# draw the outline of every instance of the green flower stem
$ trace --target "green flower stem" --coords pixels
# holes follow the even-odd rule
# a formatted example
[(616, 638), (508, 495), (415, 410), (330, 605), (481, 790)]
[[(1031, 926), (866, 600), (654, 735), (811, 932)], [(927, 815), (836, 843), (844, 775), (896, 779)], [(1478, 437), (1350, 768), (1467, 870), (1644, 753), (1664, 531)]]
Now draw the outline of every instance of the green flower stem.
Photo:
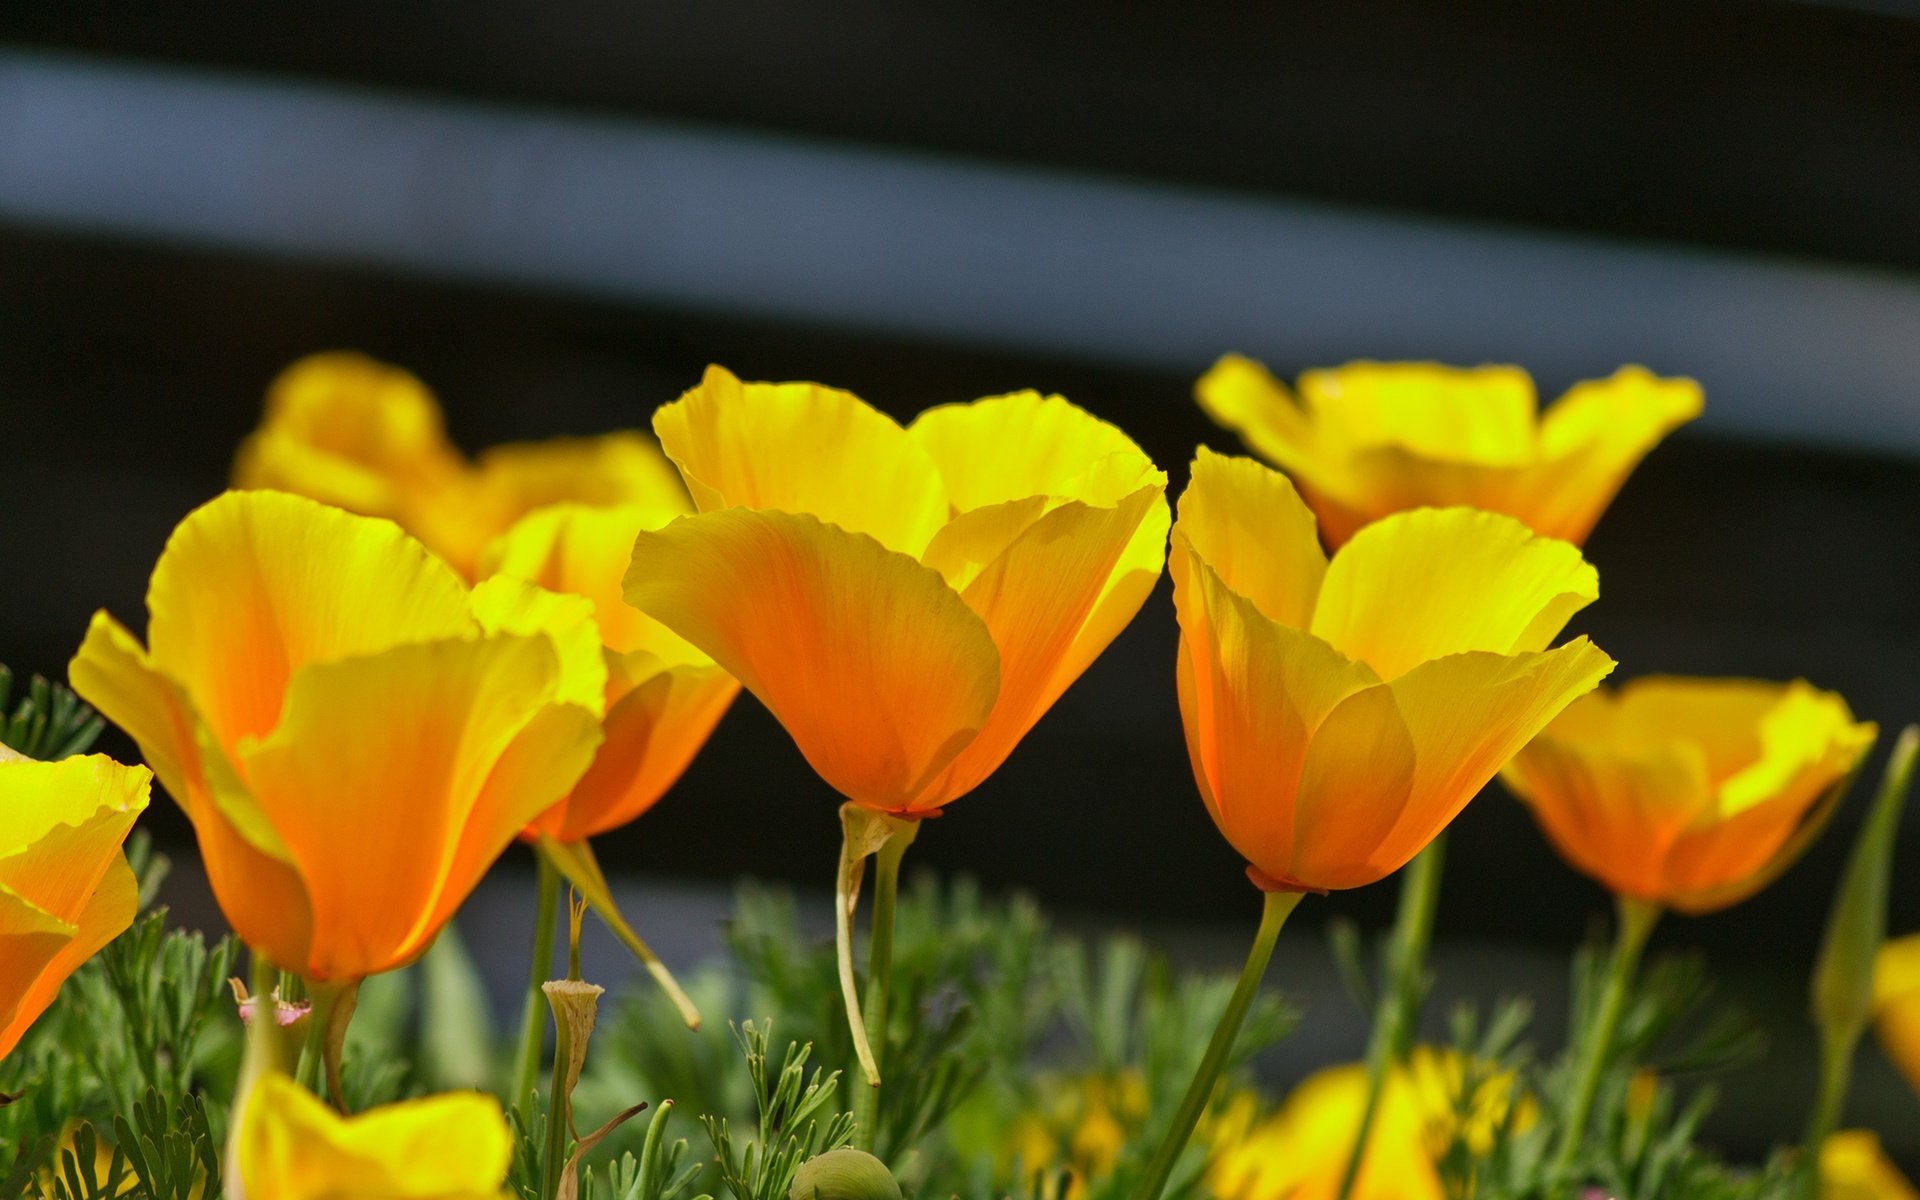
[(1416, 1005), (1431, 940), (1444, 859), (1444, 832), (1411, 861), (1402, 880), (1397, 913), (1387, 952), (1387, 969), (1376, 1004), (1366, 1057), (1367, 1091), (1359, 1126), (1346, 1162), (1337, 1196), (1339, 1200), (1349, 1200), (1360, 1170), (1390, 1063), (1403, 1055), (1414, 1022)]
[(1663, 909), (1656, 903), (1627, 896), (1617, 897), (1618, 928), (1598, 1012), (1587, 1030), (1571, 1104), (1554, 1161), (1553, 1175), (1563, 1174), (1570, 1165), (1580, 1145), (1626, 1001), (1643, 949)]
[[(875, 891), (870, 930), (868, 970), (863, 1003), (863, 1020), (870, 1035), (875, 1068), (880, 1069), (885, 1051), (898, 877), (903, 855), (919, 829), (916, 821), (894, 835), (875, 855)], [(854, 1089), (853, 1104), (856, 1146), (872, 1154), (877, 1138), (879, 1086)]]
[(307, 986), (312, 1007), (309, 1015), (308, 1048), (318, 1045), (320, 1069), (328, 1096), (335, 1108), (343, 1113), (347, 1112), (342, 1075), (342, 1063), (345, 1040), (352, 1016), (356, 1009), (360, 981), (356, 979), (341, 983), (317, 983), (309, 980)]
[(1170, 1126), (1133, 1194), (1131, 1200), (1158, 1200), (1209, 1101), (1266, 971), (1280, 930), (1303, 896), (1300, 892), (1266, 891), (1260, 925), (1236, 987)]
[(538, 866), (536, 910), (531, 963), (512, 1075), (513, 1088), (508, 1097), (510, 1105), (524, 1104), (537, 1087), (540, 1050), (547, 1018), (547, 1004), (541, 987), (551, 973), (560, 880), (559, 874), (544, 854), (535, 854)]

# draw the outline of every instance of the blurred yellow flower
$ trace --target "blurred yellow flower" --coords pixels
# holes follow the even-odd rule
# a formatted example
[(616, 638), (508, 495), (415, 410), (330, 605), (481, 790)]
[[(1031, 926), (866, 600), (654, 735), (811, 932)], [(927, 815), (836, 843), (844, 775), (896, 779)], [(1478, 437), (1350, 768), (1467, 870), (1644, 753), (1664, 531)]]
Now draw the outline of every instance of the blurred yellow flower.
[(1149, 1113), (1145, 1083), (1136, 1071), (1118, 1075), (1098, 1074), (1050, 1079), (1041, 1083), (1042, 1099), (1036, 1110), (1018, 1116), (1009, 1129), (1003, 1155), (1004, 1164), (1019, 1168), (1022, 1183), (1049, 1182), (1065, 1172), (1070, 1181), (1061, 1196), (1066, 1200), (1083, 1195), (1089, 1183), (1108, 1176), (1128, 1142), (1139, 1135)]
[(1698, 416), (1702, 403), (1700, 388), (1692, 380), (1659, 378), (1638, 367), (1625, 367), (1607, 379), (1578, 383), (1541, 415), (1531, 378), (1516, 366), (1457, 368), (1434, 364), (1360, 362), (1301, 375), (1298, 401), (1263, 365), (1233, 354), (1221, 359), (1196, 385), (1197, 399), (1214, 420), (1239, 433), (1256, 453), (1289, 472), (1315, 511), (1329, 545), (1341, 545), (1366, 524), (1398, 511), (1422, 507), (1467, 506), (1510, 514), (1544, 535), (1581, 544), (1641, 458), (1672, 429)]
[(1316, 537), (1314, 519), (1285, 477), (1249, 459), (1223, 457), (1201, 449), (1173, 531), (1172, 570), (1180, 629), (1179, 698), (1195, 779), (1214, 822), (1268, 889), (1327, 890), (1362, 886), (1396, 870), (1427, 844), (1526, 741), (1612, 669), (1615, 663), (1584, 638), (1547, 650), (1567, 619), (1598, 596), (1597, 574), (1572, 545), (1536, 536), (1507, 516), (1467, 509), (1419, 510), (1378, 521), (1327, 560)]
[(188, 515), (171, 537), (149, 582), (147, 647), (105, 612), (96, 615), (69, 672), (76, 690), (138, 741), (148, 762), (193, 822), (213, 890), (235, 932), (276, 964), (314, 981), (347, 983), (420, 955), (512, 837), (568, 792), (597, 748), (605, 670), (587, 602), (502, 577), (471, 591), (450, 568), (396, 526), (278, 492), (229, 492)]
[(1875, 1027), (1883, 1049), (1916, 1092), (1920, 1094), (1920, 933), (1887, 941), (1878, 952), (1874, 967), (1873, 992)]
[(476, 1093), (450, 1093), (385, 1106), (344, 1118), (281, 1073), (263, 1075), (250, 1092), (241, 1116), (234, 1156), (236, 1200), (344, 1200), (349, 1197), (380, 1197), (384, 1200), (501, 1200), (512, 1153), (511, 1131), (496, 1099)]
[(67, 976), (130, 925), (138, 907), (138, 885), (122, 851), (123, 842), (148, 801), (151, 775), (145, 768), (124, 766), (100, 755), (72, 757), (56, 762), (34, 762), (0, 745), (0, 1058), (9, 1053), (55, 998)]
[[(1225, 1145), (1219, 1139), (1205, 1181), (1215, 1200), (1336, 1200), (1368, 1096), (1365, 1067), (1355, 1063), (1322, 1070), (1301, 1082), (1272, 1116), (1251, 1126)], [(1384, 1081), (1366, 1151), (1349, 1200), (1440, 1200), (1445, 1193), (1428, 1143), (1428, 1113), (1417, 1090), (1400, 1071), (1390, 1071)]]
[(1877, 1136), (1867, 1130), (1844, 1130), (1833, 1134), (1822, 1145), (1819, 1157), (1820, 1200), (1920, 1200), (1920, 1194), (1886, 1155)]
[(423, 383), (407, 371), (349, 351), (311, 355), (290, 365), (270, 386), (261, 426), (241, 445), (234, 466), (234, 486), (289, 491), (366, 515), (392, 518), (471, 579), (486, 545), (524, 515), (551, 504), (572, 503), (598, 507), (632, 504), (686, 511), (687, 499), (672, 469), (649, 439), (632, 432), (496, 446), (469, 463), (447, 438), (439, 405)]
[(1058, 398), (1027, 392), (929, 410), (906, 429), (849, 393), (811, 384), (744, 383), (715, 366), (696, 388), (655, 414), (655, 432), (683, 475), (701, 513), (637, 536), (626, 600), (720, 662), (777, 716), (817, 772), (849, 801), (876, 812), (923, 816), (978, 786), (1132, 617), (1154, 585), (1164, 561), (1165, 477), (1122, 432)]
[(520, 520), (490, 546), (480, 560), (483, 575), (503, 574), (589, 600), (605, 666), (603, 742), (592, 764), (567, 797), (539, 816), (525, 832), (571, 843), (623, 825), (649, 809), (685, 769), (736, 695), (739, 684), (708, 656), (625, 602), (621, 592), (634, 540), (641, 531), (663, 527), (684, 511), (684, 504), (635, 504), (598, 508), (570, 504), (545, 507)]
[(1855, 722), (1843, 698), (1800, 681), (1785, 684), (1733, 679), (1645, 677), (1577, 701), (1512, 761), (1502, 778), (1529, 807), (1563, 857), (1614, 892), (1692, 913), (1713, 911), (1747, 898), (1778, 876), (1824, 826), (1844, 783), (1876, 737), (1875, 725)]

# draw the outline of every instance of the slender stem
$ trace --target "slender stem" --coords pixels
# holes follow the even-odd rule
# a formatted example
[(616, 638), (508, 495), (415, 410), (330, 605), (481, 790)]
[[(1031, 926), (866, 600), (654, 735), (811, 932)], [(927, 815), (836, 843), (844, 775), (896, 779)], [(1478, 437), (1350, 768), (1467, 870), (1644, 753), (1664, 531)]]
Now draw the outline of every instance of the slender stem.
[(1304, 894), (1296, 892), (1266, 891), (1260, 926), (1235, 989), (1163, 1141), (1158, 1146), (1131, 1200), (1158, 1200), (1207, 1105), (1217, 1081), (1228, 1060), (1243, 1021), (1259, 989), (1280, 930)]
[(1805, 1140), (1805, 1171), (1807, 1179), (1817, 1185), (1819, 1155), (1825, 1143), (1838, 1127), (1850, 1081), (1853, 1053), (1860, 1031), (1857, 1027), (1851, 1030), (1826, 1030), (1822, 1031), (1819, 1088), (1815, 1105), (1810, 1117)]
[(1338, 1200), (1349, 1200), (1361, 1169), (1390, 1063), (1405, 1053), (1432, 934), (1444, 860), (1445, 834), (1438, 835), (1409, 865), (1402, 880), (1397, 913), (1387, 952), (1386, 972), (1376, 1004), (1366, 1057), (1367, 1092), (1359, 1124), (1345, 1165), (1337, 1195)]
[(559, 874), (544, 854), (536, 854), (538, 874), (535, 923), (528, 983), (513, 1068), (513, 1088), (508, 1097), (509, 1104), (524, 1104), (537, 1086), (540, 1051), (547, 1018), (547, 1005), (541, 986), (551, 974), (560, 880)]
[(343, 1089), (342, 1063), (345, 1039), (352, 1016), (356, 1009), (360, 980), (353, 980), (343, 983), (317, 983), (309, 980), (307, 986), (311, 1004), (307, 1042), (301, 1056), (303, 1064), (312, 1056), (317, 1057), (319, 1076), (334, 1107), (344, 1113), (347, 1109)]
[[(891, 838), (876, 854), (875, 890), (869, 937), (869, 959), (862, 1018), (872, 1039), (871, 1049), (876, 1071), (882, 1064), (886, 1044), (895, 913), (900, 864), (917, 828), (917, 824)], [(879, 1086), (854, 1090), (853, 1111), (857, 1147), (873, 1153), (877, 1138)]]
[(1648, 938), (1662, 911), (1657, 903), (1621, 895), (1617, 900), (1618, 928), (1600, 1004), (1592, 1025), (1585, 1032), (1585, 1043), (1571, 1103), (1551, 1174), (1562, 1175), (1571, 1163), (1586, 1132), (1587, 1121), (1641, 955)]

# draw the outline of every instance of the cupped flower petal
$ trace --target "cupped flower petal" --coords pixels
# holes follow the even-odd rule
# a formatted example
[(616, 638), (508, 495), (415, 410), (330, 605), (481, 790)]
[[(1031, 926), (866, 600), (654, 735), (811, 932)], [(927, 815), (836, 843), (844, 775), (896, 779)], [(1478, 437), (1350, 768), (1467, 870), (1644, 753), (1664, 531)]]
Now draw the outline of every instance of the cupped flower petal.
[(1299, 499), (1274, 472), (1251, 462), (1202, 453), (1174, 526), (1175, 599), (1180, 624), (1179, 691), (1189, 750), (1202, 795), (1224, 836), (1250, 863), (1261, 886), (1306, 890), (1359, 887), (1397, 869), (1437, 835), (1519, 747), (1614, 667), (1584, 638), (1550, 651), (1543, 648), (1570, 615), (1598, 591), (1593, 571), (1572, 547), (1537, 537), (1509, 518), (1469, 510), (1417, 511), (1383, 520), (1325, 562)]
[(281, 1073), (263, 1075), (248, 1095), (235, 1144), (237, 1194), (247, 1200), (338, 1200), (345, 1197), (380, 1197), (384, 1200), (500, 1200), (512, 1155), (512, 1134), (497, 1101), (478, 1093), (447, 1093), (376, 1108), (345, 1118)]
[(1427, 363), (1361, 363), (1302, 374), (1299, 400), (1257, 362), (1231, 355), (1220, 360), (1195, 386), (1200, 404), (1217, 422), (1240, 433), (1254, 451), (1292, 474), (1318, 517), (1322, 533), (1333, 545), (1343, 544), (1368, 524), (1392, 513), (1422, 507), (1470, 507), (1509, 514), (1543, 535), (1580, 544), (1644, 455), (1668, 433), (1701, 412), (1701, 390), (1692, 380), (1659, 378), (1639, 367), (1625, 367), (1608, 379), (1579, 383), (1540, 415), (1531, 379), (1516, 367), (1457, 368)]
[(1613, 694), (1597, 693), (1571, 708), (1513, 760), (1503, 775), (1511, 790), (1529, 805), (1547, 836), (1570, 862), (1615, 892), (1698, 913), (1726, 907), (1755, 893), (1788, 867), (1825, 824), (1847, 779), (1876, 736), (1873, 724), (1855, 722), (1843, 699), (1798, 680), (1787, 685), (1744, 680), (1650, 677), (1630, 682)]
[[(698, 388), (656, 414), (655, 427), (704, 514), (638, 537), (626, 599), (717, 659), (773, 710), (823, 777), (861, 806), (895, 814), (930, 813), (978, 785), (1138, 611), (1165, 565), (1165, 477), (1127, 436), (1060, 397), (1024, 392), (930, 410), (905, 429), (848, 393), (811, 384), (744, 383), (714, 366)], [(693, 579), (665, 577), (691, 562), (681, 552), (705, 541)], [(707, 518), (738, 509), (774, 519), (713, 524)]]
[(187, 517), (163, 554), (150, 589), (150, 652), (104, 614), (97, 616), (70, 670), (76, 689), (137, 739), (193, 822), (216, 896), (237, 933), (279, 965), (315, 980), (351, 980), (401, 964), (420, 951), (514, 833), (568, 790), (592, 758), (605, 682), (588, 602), (506, 579), (474, 597), (445, 564), (388, 521), (359, 517), (287, 493), (229, 492)]
[(453, 485), (464, 469), (460, 455), (446, 437), (441, 411), (430, 391), (413, 374), (354, 352), (329, 352), (308, 356), (287, 367), (269, 387), (261, 426), (242, 443), (234, 465), (234, 486), (295, 492), (360, 513), (406, 522), (435, 494)]
[[(403, 964), (419, 954), (518, 831), (558, 799), (587, 766), (598, 739), (596, 715), (580, 705), (562, 703), (561, 668), (552, 642), (546, 637), (510, 635), (399, 646), (380, 654), (305, 667), (289, 687), (284, 719), (269, 737), (244, 749), (237, 765), (305, 884), (313, 922), (313, 947), (301, 969), (311, 979), (353, 979)], [(392, 826), (403, 821), (405, 836), (369, 837), (369, 831)]]
[(0, 1058), (9, 1052), (53, 1000), (65, 978), (131, 923), (137, 907), (137, 886), (120, 849), (135, 820), (147, 804), (151, 775), (145, 768), (122, 766), (98, 754), (53, 762), (34, 762), (0, 748)]
[(868, 537), (803, 514), (738, 508), (683, 518), (661, 529), (638, 534), (626, 583), (627, 600), (708, 654), (761, 700), (784, 725), (815, 770), (842, 794), (865, 807), (907, 812), (937, 773), (946, 767), (985, 724), (1000, 688), (1000, 659), (986, 625), (934, 571)]
[(1532, 534), (1524, 525), (1503, 515), (1467, 509), (1416, 510), (1361, 531), (1331, 561), (1315, 605), (1311, 631), (1346, 655), (1365, 661), (1384, 678), (1393, 678), (1436, 658), (1473, 651), (1507, 654), (1544, 649), (1572, 615), (1598, 598), (1598, 574), (1570, 544)]
[[(1350, 1150), (1360, 1130), (1369, 1092), (1365, 1068), (1357, 1063), (1321, 1069), (1301, 1082), (1273, 1115), (1218, 1146), (1206, 1177), (1209, 1192), (1222, 1200), (1331, 1200), (1340, 1195)], [(1429, 1116), (1419, 1091), (1397, 1067), (1386, 1076), (1373, 1113), (1367, 1150), (1348, 1196), (1355, 1200), (1438, 1200), (1446, 1194), (1426, 1140)]]
[(531, 513), (490, 546), (482, 561), (486, 573), (529, 580), (549, 590), (581, 597), (590, 603), (597, 632), (593, 651), (604, 659), (604, 740), (594, 762), (568, 796), (531, 823), (526, 833), (572, 842), (627, 824), (649, 809), (681, 775), (738, 692), (739, 684), (707, 655), (652, 618), (625, 603), (622, 586), (635, 539), (642, 531), (660, 528), (686, 511), (684, 498), (673, 502), (600, 508), (561, 504)]
[(920, 444), (893, 420), (850, 393), (811, 383), (748, 383), (717, 366), (709, 366), (699, 386), (656, 412), (652, 425), (667, 455), (676, 463), (701, 512), (736, 507), (810, 514), (849, 531), (869, 534), (887, 548), (917, 557), (948, 517), (948, 499), (938, 472)]
[(1916, 1189), (1885, 1151), (1878, 1135), (1866, 1129), (1837, 1130), (1820, 1147), (1818, 1158), (1819, 1197), (1823, 1200), (1920, 1200), (1920, 1189)]
[(1916, 1093), (1920, 1093), (1920, 934), (1911, 934), (1885, 942), (1876, 955), (1873, 977), (1873, 1003), (1875, 1028), (1882, 1048)]

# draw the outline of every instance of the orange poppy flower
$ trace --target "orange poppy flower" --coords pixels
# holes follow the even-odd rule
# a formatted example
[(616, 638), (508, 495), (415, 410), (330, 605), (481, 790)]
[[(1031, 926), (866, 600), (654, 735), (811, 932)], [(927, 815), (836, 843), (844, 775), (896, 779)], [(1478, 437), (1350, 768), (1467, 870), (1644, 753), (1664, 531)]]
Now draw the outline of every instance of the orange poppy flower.
[(28, 1029), (51, 1004), (67, 976), (129, 926), (138, 908), (138, 884), (120, 848), (139, 814), (147, 805), (151, 775), (145, 768), (123, 766), (97, 754), (47, 763), (27, 759), (0, 745), (0, 1058), (11, 1052)]
[(278, 490), (304, 495), (358, 513), (395, 520), (471, 579), (487, 544), (524, 515), (550, 504), (573, 503), (596, 507), (636, 504), (686, 509), (686, 498), (671, 467), (648, 438), (632, 432), (495, 446), (470, 463), (446, 437), (441, 411), (431, 392), (413, 374), (354, 352), (331, 352), (309, 356), (290, 365), (270, 386), (261, 426), (242, 444), (234, 465), (234, 486)]
[(1800, 681), (1784, 684), (1746, 680), (1645, 677), (1574, 704), (1512, 761), (1502, 779), (1531, 809), (1552, 843), (1569, 862), (1614, 892), (1692, 913), (1714, 911), (1749, 897), (1784, 871), (1822, 828), (1852, 771), (1875, 739), (1875, 725), (1855, 722), (1843, 698)]
[(1546, 649), (1571, 615), (1597, 598), (1597, 574), (1573, 546), (1538, 536), (1504, 515), (1467, 509), (1419, 510), (1386, 518), (1358, 534), (1329, 560), (1322, 552), (1313, 517), (1285, 477), (1249, 459), (1221, 457), (1202, 448), (1179, 506), (1171, 564), (1180, 629), (1178, 692), (1196, 782), (1213, 820), (1264, 888), (1318, 891), (1362, 886), (1393, 872), (1419, 852), (1529, 738), (1615, 665), (1585, 638)]
[(1156, 581), (1164, 561), (1165, 477), (1125, 434), (1061, 399), (1029, 392), (932, 409), (905, 428), (847, 392), (810, 384), (745, 383), (712, 366), (699, 386), (655, 414), (654, 430), (683, 475), (701, 513), (638, 535), (626, 584), (627, 601), (711, 656), (773, 711), (818, 773), (851, 802), (876, 812), (915, 816), (935, 811), (976, 787), (1133, 616)]
[(1330, 546), (1342, 544), (1364, 525), (1391, 513), (1426, 506), (1466, 506), (1510, 514), (1541, 534), (1580, 545), (1639, 461), (1672, 429), (1699, 416), (1702, 391), (1693, 380), (1659, 378), (1638, 367), (1625, 367), (1607, 379), (1578, 383), (1543, 414), (1537, 413), (1533, 380), (1517, 366), (1457, 368), (1428, 363), (1358, 363), (1301, 375), (1298, 401), (1260, 363), (1229, 354), (1196, 384), (1201, 406), (1219, 423), (1239, 433), (1253, 451), (1287, 471), (1315, 511)]
[(599, 741), (600, 655), (586, 602), (502, 578), (471, 591), (445, 563), (396, 526), (279, 492), (229, 492), (188, 515), (169, 540), (149, 583), (147, 647), (104, 612), (96, 615), (69, 672), (76, 690), (136, 739), (156, 773), (193, 822), (214, 893), (236, 933), (276, 964), (314, 981), (347, 983), (406, 963), (424, 950), (512, 837), (564, 795), (588, 766)]
[(1873, 980), (1874, 1023), (1882, 1048), (1916, 1092), (1920, 1094), (1920, 934), (1913, 934), (1887, 941), (1877, 952)]

